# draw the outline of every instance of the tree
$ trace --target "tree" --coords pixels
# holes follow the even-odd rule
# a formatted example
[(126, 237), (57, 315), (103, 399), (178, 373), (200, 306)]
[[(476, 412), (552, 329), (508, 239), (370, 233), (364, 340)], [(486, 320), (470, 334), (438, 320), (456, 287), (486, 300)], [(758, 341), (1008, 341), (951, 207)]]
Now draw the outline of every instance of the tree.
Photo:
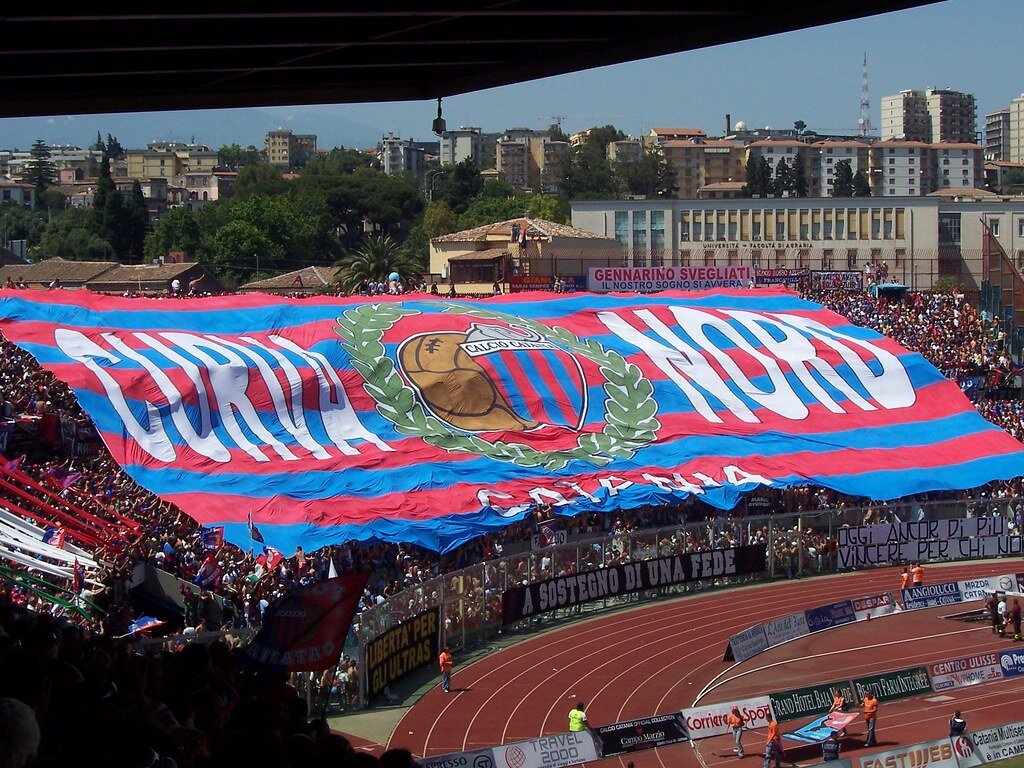
[(435, 176), (431, 181), (433, 185), (433, 200), (446, 202), (456, 214), (464, 212), (472, 199), (480, 193), (483, 187), (483, 180), (479, 170), (472, 159), (468, 158), (457, 164), (445, 166), (439, 179)]
[(365, 239), (361, 247), (340, 260), (337, 265), (342, 268), (338, 278), (344, 288), (351, 291), (359, 285), (362, 280), (386, 281), (391, 273), (398, 272), (404, 284), (408, 285), (419, 280), (423, 272), (422, 266), (404, 255), (391, 237), (386, 235), (374, 235)]
[(23, 178), (26, 183), (32, 184), (35, 188), (37, 196), (54, 183), (57, 177), (56, 167), (50, 158), (50, 148), (40, 139), (36, 139), (30, 151), (30, 160), (26, 165), (26, 169)]
[(531, 218), (551, 221), (555, 223), (568, 224), (570, 220), (570, 211), (566, 200), (554, 196), (537, 194), (530, 197), (528, 208)]
[(852, 180), (852, 195), (855, 197), (871, 197), (871, 192), (870, 184), (864, 171), (858, 169)]
[(808, 196), (808, 184), (805, 173), (804, 167), (802, 163), (797, 163), (795, 168), (793, 180), (793, 193), (795, 197), (804, 198)]
[(806, 128), (806, 124), (803, 120), (798, 120), (794, 122), (794, 128), (797, 134), (798, 135), (802, 134)]
[(105, 152), (109, 157), (117, 159), (123, 157), (125, 153), (124, 149), (117, 138), (108, 133), (104, 148)]
[(775, 170), (775, 177), (772, 185), (775, 197), (780, 198), (788, 194), (792, 194), (795, 184), (794, 169), (786, 162), (785, 158), (781, 158), (776, 165)]
[(284, 180), (280, 169), (268, 163), (261, 163), (244, 166), (237, 174), (235, 189), (235, 196), (239, 199), (244, 200), (256, 195), (269, 196), (287, 193), (290, 183)]
[(65, 194), (58, 189), (54, 188), (50, 188), (38, 193), (37, 200), (37, 207), (47, 212), (48, 217), (52, 217), (54, 212), (61, 211), (65, 208), (67, 198)]
[(178, 206), (173, 208), (157, 220), (152, 232), (145, 240), (145, 257), (149, 260), (165, 257), (172, 252), (184, 252), (188, 260), (196, 260), (200, 248), (201, 234), (190, 206)]
[(149, 228), (149, 211), (139, 180), (134, 180), (127, 208), (128, 252), (134, 262), (144, 255), (146, 234)]
[(834, 175), (832, 189), (832, 197), (852, 197), (854, 193), (853, 188), (853, 174), (850, 160), (838, 160), (834, 167)]
[(479, 196), (492, 198), (507, 199), (515, 197), (516, 193), (515, 189), (511, 185), (504, 181), (499, 179), (489, 179), (483, 183)]
[(0, 220), (2, 228), (2, 236), (5, 243), (14, 240), (25, 240), (30, 248), (39, 244), (46, 226), (46, 217), (39, 212), (13, 202), (0, 203)]
[(264, 162), (263, 153), (251, 145), (245, 148), (243, 148), (235, 142), (234, 144), (222, 146), (218, 151), (218, 157), (220, 164), (232, 170), (238, 170), (243, 167), (251, 165), (256, 165)]
[(556, 122), (549, 125), (547, 132), (550, 140), (568, 142), (570, 138), (564, 132), (560, 124)]
[(673, 198), (678, 190), (676, 171), (658, 150), (645, 150), (639, 159), (633, 162), (623, 161), (616, 161), (613, 165), (614, 170), (630, 194), (639, 196)]
[(446, 202), (442, 201), (428, 203), (424, 213), (422, 226), (427, 237), (431, 239), (457, 231), (458, 223), (458, 218)]
[(114, 253), (119, 256), (127, 252), (129, 245), (129, 215), (121, 194), (117, 189), (110, 170), (110, 156), (105, 154), (102, 161), (93, 200), (93, 210), (94, 214), (92, 230), (95, 235), (109, 243)]
[(459, 230), (468, 229), (483, 225), (522, 217), (528, 208), (529, 203), (522, 195), (509, 199), (487, 198), (479, 197), (474, 199), (466, 210), (459, 218)]
[(43, 258), (61, 257), (69, 260), (108, 261), (115, 259), (115, 254), (109, 243), (94, 232), (95, 210), (85, 207), (76, 207), (53, 219), (47, 225), (41, 236), (39, 251)]

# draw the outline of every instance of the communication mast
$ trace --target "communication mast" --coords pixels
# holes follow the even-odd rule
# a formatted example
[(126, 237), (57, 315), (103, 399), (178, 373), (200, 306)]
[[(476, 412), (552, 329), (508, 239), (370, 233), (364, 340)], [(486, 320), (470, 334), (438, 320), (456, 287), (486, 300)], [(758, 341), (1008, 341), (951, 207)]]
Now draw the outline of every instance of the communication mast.
[(867, 136), (872, 130), (870, 115), (870, 106), (866, 51), (863, 56), (860, 111), (860, 117), (858, 121), (859, 132), (862, 137)]

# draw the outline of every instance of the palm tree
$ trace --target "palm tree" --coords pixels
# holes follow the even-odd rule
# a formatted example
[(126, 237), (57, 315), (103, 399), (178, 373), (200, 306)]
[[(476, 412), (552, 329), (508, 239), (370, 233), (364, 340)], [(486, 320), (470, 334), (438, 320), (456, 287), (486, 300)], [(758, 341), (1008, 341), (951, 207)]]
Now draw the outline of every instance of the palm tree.
[(406, 285), (419, 280), (423, 273), (422, 265), (402, 252), (390, 235), (373, 235), (365, 238), (359, 249), (345, 256), (336, 263), (343, 269), (336, 278), (348, 292), (356, 287), (364, 280), (371, 280), (377, 282), (386, 281), (391, 273), (397, 272)]

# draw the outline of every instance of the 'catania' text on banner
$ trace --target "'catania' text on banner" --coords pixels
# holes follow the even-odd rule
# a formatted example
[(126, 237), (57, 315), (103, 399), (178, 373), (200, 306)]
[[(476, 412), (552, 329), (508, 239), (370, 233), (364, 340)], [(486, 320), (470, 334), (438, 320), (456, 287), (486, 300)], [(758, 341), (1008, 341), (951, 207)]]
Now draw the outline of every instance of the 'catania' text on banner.
[[(698, 496), (713, 507), (731, 508), (750, 490), (811, 484), (872, 498), (892, 498), (928, 490), (971, 488), (991, 480), (1024, 475), (1024, 446), (980, 417), (966, 396), (921, 357), (784, 289), (718, 290), (638, 296), (525, 293), (469, 303), (411, 296), (377, 302), (319, 296), (301, 301), (255, 294), (173, 302), (72, 292), (0, 291), (0, 322), (4, 335), (72, 387), (113, 456), (136, 482), (242, 546), (250, 544), (249, 514), (268, 545), (285, 552), (350, 540), (406, 541), (441, 551), (523, 519), (539, 503), (562, 515), (630, 508)], [(740, 267), (672, 267), (671, 279), (733, 284), (750, 278)], [(646, 283), (650, 274), (613, 275)]]

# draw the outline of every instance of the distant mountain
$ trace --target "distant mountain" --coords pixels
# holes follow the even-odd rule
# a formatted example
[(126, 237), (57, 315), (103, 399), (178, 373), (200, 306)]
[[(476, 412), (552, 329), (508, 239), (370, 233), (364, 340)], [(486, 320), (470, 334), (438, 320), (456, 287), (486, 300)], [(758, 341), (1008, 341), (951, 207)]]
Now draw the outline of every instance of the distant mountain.
[(319, 147), (328, 149), (337, 146), (361, 149), (375, 146), (387, 130), (395, 130), (352, 119), (341, 112), (351, 114), (357, 106), (314, 106), (112, 114), (0, 119), (0, 149), (27, 150), (38, 137), (50, 145), (71, 144), (85, 148), (94, 142), (98, 130), (104, 136), (112, 133), (125, 148), (138, 148), (157, 140), (193, 141), (215, 148), (228, 144), (263, 146), (266, 132), (280, 128), (289, 128), (300, 134), (316, 134)]

